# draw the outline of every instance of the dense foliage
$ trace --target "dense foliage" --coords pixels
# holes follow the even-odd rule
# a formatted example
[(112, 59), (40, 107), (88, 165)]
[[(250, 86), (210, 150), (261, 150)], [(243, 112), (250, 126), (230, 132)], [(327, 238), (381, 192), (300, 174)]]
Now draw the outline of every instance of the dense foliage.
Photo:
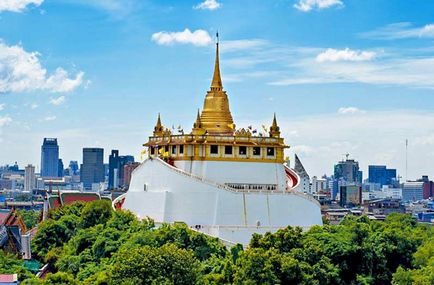
[(21, 284), (376, 284), (434, 284), (434, 231), (432, 227), (416, 223), (409, 215), (390, 215), (385, 222), (372, 221), (365, 217), (348, 217), (338, 226), (315, 226), (305, 233), (299, 228), (288, 227), (272, 234), (254, 235), (247, 250), (238, 245), (228, 249), (216, 239), (193, 231), (183, 224), (165, 225), (156, 228), (151, 220), (138, 221), (132, 213), (125, 211), (113, 211), (108, 201), (99, 201), (87, 204), (77, 203), (49, 213), (50, 219), (40, 224), (38, 233), (33, 241), (33, 250), (38, 259), (51, 265), (52, 271), (45, 280), (28, 279)]
[(27, 229), (29, 230), (36, 226), (39, 221), (41, 215), (41, 211), (27, 210), (17, 210), (18, 214), (20, 215), (23, 220), (24, 224), (25, 224)]

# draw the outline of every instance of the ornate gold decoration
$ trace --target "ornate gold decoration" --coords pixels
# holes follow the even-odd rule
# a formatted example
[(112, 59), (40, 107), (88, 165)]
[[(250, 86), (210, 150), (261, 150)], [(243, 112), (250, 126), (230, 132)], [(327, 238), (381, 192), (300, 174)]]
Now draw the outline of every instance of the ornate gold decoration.
[(251, 136), (251, 132), (249, 130), (245, 130), (243, 127), (241, 130), (237, 130), (235, 133), (235, 136), (240, 137), (249, 137)]
[[(263, 125), (264, 132), (270, 134), (267, 136), (262, 134), (255, 136), (251, 131), (251, 127), (247, 128), (236, 129), (230, 112), (228, 98), (226, 93), (223, 89), (219, 65), (219, 44), (217, 40), (216, 47), (216, 53), (214, 71), (210, 89), (207, 93), (204, 102), (204, 107), (202, 111), (198, 110), (197, 116), (193, 126), (191, 134), (183, 134), (179, 135), (173, 134), (161, 124), (161, 119), (159, 114), (154, 130), (153, 135), (143, 146), (160, 150), (157, 152), (148, 151), (148, 156), (159, 155), (165, 157), (169, 157), (174, 160), (205, 161), (258, 162), (279, 163), (283, 163), (284, 159), (284, 149), (289, 147), (284, 144), (284, 139), (280, 137), (280, 129), (277, 123), (276, 115), (274, 115), (271, 127), (268, 128)], [(222, 150), (217, 154), (210, 154), (208, 150), (210, 145), (217, 145), (222, 148), (225, 146), (234, 146), (234, 151), (232, 155), (226, 155)], [(253, 147), (261, 147), (261, 156), (253, 155)], [(247, 151), (245, 155), (239, 155), (236, 150), (242, 147), (246, 147)], [(184, 148), (182, 153), (174, 153), (173, 148), (175, 145), (178, 150), (180, 145)], [(274, 148), (274, 156), (267, 156), (267, 148)]]

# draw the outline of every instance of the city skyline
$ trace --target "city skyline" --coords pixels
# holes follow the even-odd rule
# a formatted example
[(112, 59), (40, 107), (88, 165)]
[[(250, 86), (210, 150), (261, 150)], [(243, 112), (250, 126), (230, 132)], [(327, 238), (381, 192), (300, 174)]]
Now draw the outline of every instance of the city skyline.
[[(432, 93), (434, 73), (434, 52), (432, 48), (434, 33), (433, 4), (383, 1), (330, 1), (328, 6), (309, 4), (323, 1), (205, 1), (194, 1), (158, 3), (154, 1), (96, 1), (90, 4), (85, 1), (16, 1), (29, 4), (18, 7), (0, 6), (0, 62), (6, 69), (0, 71), (0, 164), (14, 163), (38, 165), (40, 145), (44, 137), (59, 138), (60, 156), (66, 165), (71, 160), (81, 161), (82, 147), (103, 147), (107, 155), (112, 148), (138, 157), (143, 144), (151, 133), (159, 111), (166, 127), (182, 125), (185, 130), (191, 130), (197, 108), (202, 106), (203, 95), (209, 87), (212, 71), (214, 34), (219, 29), (222, 50), (221, 61), (223, 84), (228, 93), (235, 122), (239, 127), (270, 125), (275, 111), (285, 142), (293, 148), (287, 155), (297, 153), (310, 175), (332, 174), (333, 165), (347, 153), (359, 162), (365, 174), (369, 165), (378, 164), (397, 169), (400, 176), (405, 176), (405, 140), (409, 139), (409, 179), (432, 174), (434, 119)], [(11, 70), (18, 71), (15, 62), (27, 63), (16, 78), (7, 77)], [(237, 15), (243, 11), (250, 16), (241, 20)]]

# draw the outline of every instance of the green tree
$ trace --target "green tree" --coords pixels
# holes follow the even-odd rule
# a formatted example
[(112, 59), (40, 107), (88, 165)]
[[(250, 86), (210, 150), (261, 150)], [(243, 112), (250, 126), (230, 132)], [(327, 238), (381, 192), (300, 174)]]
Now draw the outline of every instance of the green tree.
[(102, 200), (94, 201), (94, 202), (86, 204), (81, 212), (81, 216), (82, 220), (83, 228), (88, 228), (94, 226), (98, 224), (105, 224), (109, 220), (112, 215), (113, 211), (110, 201), (104, 199)]
[(148, 246), (137, 248), (132, 250), (122, 251), (114, 255), (112, 276), (111, 284), (197, 284), (200, 279), (200, 263), (194, 256), (193, 252), (189, 250), (181, 249), (172, 244), (167, 244), (157, 248), (152, 248)]
[(39, 221), (41, 215), (41, 211), (27, 210), (19, 210), (17, 211), (19, 215), (23, 220), (25, 225), (27, 229), (31, 229), (35, 227)]

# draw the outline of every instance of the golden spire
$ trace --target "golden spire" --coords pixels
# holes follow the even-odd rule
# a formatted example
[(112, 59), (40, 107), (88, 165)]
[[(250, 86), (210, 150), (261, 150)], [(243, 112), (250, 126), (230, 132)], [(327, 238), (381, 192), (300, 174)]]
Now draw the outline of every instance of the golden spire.
[(161, 123), (160, 114), (161, 113), (158, 113), (158, 117), (157, 122), (154, 128), (154, 133), (153, 131), (154, 136), (162, 136), (164, 132), (164, 128)]
[(193, 135), (201, 135), (205, 134), (206, 130), (202, 127), (202, 121), (201, 123), (200, 113), (199, 109), (198, 109), (196, 121), (193, 126), (193, 130), (192, 131)]
[(275, 112), (274, 115), (272, 125), (270, 128), (270, 133), (269, 131), (270, 137), (275, 137), (279, 138), (280, 136), (280, 129), (277, 123), (276, 116)]
[(201, 125), (200, 113), (199, 109), (198, 109), (196, 121), (194, 124), (194, 128), (201, 128), (202, 124)]
[(203, 129), (205, 129), (208, 133), (217, 134), (233, 134), (235, 127), (229, 107), (229, 103), (227, 95), (223, 88), (220, 72), (219, 63), (219, 47), (218, 34), (217, 32), (216, 53), (214, 72), (211, 87), (205, 98), (203, 110), (200, 117)]
[(223, 87), (220, 73), (219, 62), (219, 40), (218, 33), (217, 31), (216, 38), (217, 36), (216, 47), (216, 52), (215, 61), (214, 72), (212, 81), (211, 86), (211, 90), (214, 91), (222, 91), (223, 89)]

